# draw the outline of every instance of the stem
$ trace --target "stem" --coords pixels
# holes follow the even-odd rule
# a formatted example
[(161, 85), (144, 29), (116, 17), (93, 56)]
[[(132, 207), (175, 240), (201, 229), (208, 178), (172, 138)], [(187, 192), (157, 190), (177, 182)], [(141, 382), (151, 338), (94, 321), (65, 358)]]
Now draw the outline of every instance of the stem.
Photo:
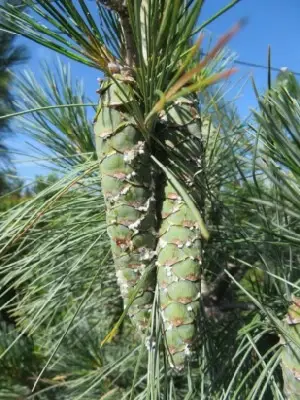
[(125, 59), (126, 65), (131, 68), (133, 67), (135, 63), (136, 55), (133, 35), (127, 5), (127, 0), (96, 0), (104, 6), (115, 12), (119, 15), (120, 21), (121, 26), (123, 31), (125, 42), (125, 55), (126, 53)]

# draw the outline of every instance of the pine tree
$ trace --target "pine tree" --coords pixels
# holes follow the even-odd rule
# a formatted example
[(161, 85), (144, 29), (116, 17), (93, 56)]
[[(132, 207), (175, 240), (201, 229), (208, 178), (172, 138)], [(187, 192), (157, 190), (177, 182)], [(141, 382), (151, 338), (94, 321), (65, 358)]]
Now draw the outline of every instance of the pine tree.
[[(221, 104), (210, 99), (203, 110), (198, 101), (208, 86), (231, 74), (217, 63), (223, 57), (220, 50), (234, 32), (221, 38), (216, 48), (203, 60), (198, 47), (192, 40), (203, 1), (176, 2), (160, 0), (146, 1), (97, 1), (100, 23), (87, 2), (51, 2), (39, 0), (31, 5), (33, 18), (10, 7), (0, 8), (9, 19), (4, 28), (20, 33), (73, 59), (100, 70), (105, 76), (100, 85), (100, 99), (94, 126), (95, 140), (91, 140), (92, 127), (79, 103), (86, 103), (77, 84), (72, 84), (67, 68), (61, 68), (59, 80), (48, 67), (45, 92), (31, 74), (19, 78), (23, 109), (42, 107), (43, 113), (22, 116), (21, 120), (29, 134), (47, 145), (57, 157), (53, 161), (64, 173), (61, 179), (29, 202), (7, 214), (1, 230), (1, 257), (9, 287), (19, 287), (19, 297), (5, 305), (17, 318), (19, 332), (34, 338), (35, 352), (45, 364), (39, 376), (34, 373), (36, 396), (92, 399), (117, 395), (125, 399), (194, 398), (228, 399), (233, 398), (282, 398), (280, 367), (281, 353), (277, 341), (270, 343), (269, 336), (277, 338), (281, 325), (275, 323), (286, 311), (287, 303), (282, 301), (282, 280), (287, 281), (285, 266), (280, 274), (263, 263), (267, 254), (271, 258), (274, 248), (268, 247), (260, 230), (256, 238), (254, 226), (260, 220), (260, 229), (265, 228), (254, 206), (237, 204), (237, 189), (249, 194), (253, 188), (246, 178), (252, 170), (249, 166), (249, 135), (238, 121), (224, 123), (220, 112), (210, 113)], [(245, 283), (238, 277), (245, 264), (259, 270), (256, 280)], [(4, 357), (14, 349), (13, 343), (4, 350)], [(42, 17), (47, 20), (45, 25), (39, 24)], [(134, 324), (124, 318), (128, 313)], [(7, 254), (15, 246), (19, 251)], [(216, 212), (216, 203), (223, 205)], [(238, 189), (234, 188), (237, 182), (242, 182)], [(44, 109), (50, 105), (58, 109)]]

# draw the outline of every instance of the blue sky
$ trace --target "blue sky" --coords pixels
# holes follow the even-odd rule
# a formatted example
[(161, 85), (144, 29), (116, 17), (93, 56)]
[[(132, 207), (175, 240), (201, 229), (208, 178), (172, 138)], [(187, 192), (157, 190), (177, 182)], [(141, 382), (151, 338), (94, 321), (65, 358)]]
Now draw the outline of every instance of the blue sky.
[[(230, 47), (237, 55), (238, 60), (267, 65), (267, 47), (271, 44), (272, 54), (272, 65), (279, 68), (284, 66), (292, 70), (300, 72), (300, 52), (298, 48), (300, 37), (300, 0), (288, 0), (284, 2), (280, 0), (242, 0), (232, 9), (207, 27), (216, 36), (223, 34), (241, 18), (247, 17), (248, 23), (236, 36), (230, 43)], [(99, 72), (76, 62), (64, 60), (71, 63), (74, 77), (79, 77), (83, 79), (88, 96), (97, 101), (96, 89), (98, 85), (96, 80), (99, 75)], [(19, 41), (27, 44), (31, 57), (28, 63), (19, 69), (31, 68), (37, 76), (39, 72), (38, 62), (45, 59), (52, 63), (56, 56), (54, 52), (22, 38)], [(242, 77), (253, 76), (260, 91), (265, 90), (267, 79), (267, 70), (247, 67), (238, 65), (239, 71), (232, 81), (237, 81)], [(237, 100), (238, 109), (242, 118), (246, 117), (249, 113), (250, 108), (256, 107), (256, 101), (250, 81), (244, 86), (242, 94)], [(15, 157), (19, 174), (30, 180), (37, 174), (45, 173), (44, 169), (32, 163), (21, 163), (19, 159)], [(200, 20), (202, 22), (207, 19), (221, 8), (228, 4), (230, 0), (206, 0)], [(17, 149), (27, 150), (26, 140), (22, 135), (17, 135), (7, 143)]]

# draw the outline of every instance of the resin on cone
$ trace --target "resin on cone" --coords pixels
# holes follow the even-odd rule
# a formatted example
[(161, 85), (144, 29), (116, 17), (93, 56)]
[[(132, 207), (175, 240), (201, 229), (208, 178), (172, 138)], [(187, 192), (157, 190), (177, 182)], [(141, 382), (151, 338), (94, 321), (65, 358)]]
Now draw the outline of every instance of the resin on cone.
[[(201, 278), (201, 233), (196, 219), (189, 207), (183, 200), (171, 183), (167, 182), (164, 191), (164, 199), (162, 207), (161, 224), (157, 249), (157, 261), (158, 273), (157, 277), (159, 288), (160, 304), (168, 353), (169, 362), (172, 367), (179, 371), (183, 369), (187, 361), (197, 346), (199, 312), (200, 314)], [(203, 203), (201, 184), (202, 176), (201, 172), (203, 149), (201, 134), (201, 123), (197, 105), (192, 98), (180, 98), (163, 113), (161, 119), (163, 127), (160, 139), (164, 141), (168, 149), (167, 159), (172, 172), (188, 189), (189, 194), (200, 210)]]
[[(132, 77), (115, 73), (112, 78), (103, 82), (99, 91), (101, 98), (94, 129), (96, 138), (97, 155), (99, 159), (102, 188), (107, 210), (107, 229), (111, 242), (111, 248), (121, 293), (125, 307), (134, 294), (136, 286), (152, 263), (155, 252), (156, 240), (156, 207), (154, 195), (153, 175), (150, 168), (150, 156), (146, 141), (141, 133), (137, 128), (127, 108), (134, 100), (134, 89), (135, 83)], [(148, 276), (129, 309), (129, 315), (136, 326), (142, 331), (147, 327), (154, 297), (155, 283), (155, 272)]]

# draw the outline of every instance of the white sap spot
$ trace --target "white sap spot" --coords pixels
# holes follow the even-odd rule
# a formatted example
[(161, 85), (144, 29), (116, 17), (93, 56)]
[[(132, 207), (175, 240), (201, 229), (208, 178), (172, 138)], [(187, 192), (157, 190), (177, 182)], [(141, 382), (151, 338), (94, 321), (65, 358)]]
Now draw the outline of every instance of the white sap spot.
[(132, 172), (126, 176), (126, 179), (130, 179), (136, 176), (137, 175), (135, 171)]
[(136, 157), (136, 152), (133, 148), (133, 150), (130, 150), (126, 152), (124, 152), (124, 157), (123, 155), (124, 162), (129, 163), (127, 164), (131, 164), (134, 160)]
[(179, 248), (183, 248), (183, 243), (180, 243), (176, 246)]
[(187, 241), (186, 243), (186, 247), (191, 247), (192, 243), (191, 241)]
[(186, 355), (190, 355), (191, 353), (190, 346), (188, 345), (186, 345), (184, 351), (184, 352)]
[(124, 278), (123, 277), (122, 271), (121, 270), (117, 270), (119, 271), (116, 271), (116, 277), (120, 279)]
[(172, 275), (172, 268), (168, 266), (166, 268), (166, 273), (167, 277), (171, 277)]
[(139, 219), (137, 220), (133, 223), (128, 226), (129, 229), (135, 230), (141, 223), (142, 219)]
[(110, 198), (110, 202), (113, 203), (118, 201), (120, 197), (120, 194), (119, 194), (115, 196)]
[[(127, 186), (123, 189), (121, 189), (123, 190), (119, 193), (123, 195), (128, 194), (126, 193), (130, 190), (130, 186)], [(118, 197), (117, 195), (116, 197)]]
[(162, 248), (164, 248), (168, 243), (162, 239), (159, 239), (159, 246)]
[(139, 211), (145, 211), (145, 213), (148, 209), (148, 206), (141, 206), (136, 209)]
[(147, 337), (145, 340), (145, 346), (149, 352), (150, 350), (150, 337)]
[(168, 331), (173, 330), (173, 328), (172, 324), (169, 324), (167, 328)]
[(148, 351), (154, 350), (156, 346), (156, 343), (154, 339), (152, 339), (154, 338), (150, 336), (145, 339), (145, 345)]
[(187, 309), (188, 311), (192, 311), (192, 309), (193, 311), (192, 306), (188, 305)]
[(206, 283), (204, 279), (201, 279), (201, 283), (200, 281), (201, 287), (201, 294), (200, 292), (198, 298), (200, 298), (202, 293), (202, 295), (204, 295), (210, 291), (209, 285)]
[(148, 211), (149, 207), (150, 207), (150, 203), (151, 199), (148, 199), (144, 206), (141, 206), (136, 209), (139, 211)]
[(157, 261), (155, 263), (155, 266), (159, 266), (158, 267), (162, 265)]
[(126, 295), (128, 292), (127, 288), (128, 289), (129, 288), (128, 284), (124, 283), (120, 285), (120, 290), (122, 294), (122, 295)]
[(140, 259), (143, 260), (150, 260), (152, 258), (151, 253), (151, 252), (147, 250), (146, 249), (142, 255), (141, 255)]
[(156, 252), (145, 248), (141, 248), (138, 250), (140, 254), (140, 260), (151, 260), (156, 254)]

